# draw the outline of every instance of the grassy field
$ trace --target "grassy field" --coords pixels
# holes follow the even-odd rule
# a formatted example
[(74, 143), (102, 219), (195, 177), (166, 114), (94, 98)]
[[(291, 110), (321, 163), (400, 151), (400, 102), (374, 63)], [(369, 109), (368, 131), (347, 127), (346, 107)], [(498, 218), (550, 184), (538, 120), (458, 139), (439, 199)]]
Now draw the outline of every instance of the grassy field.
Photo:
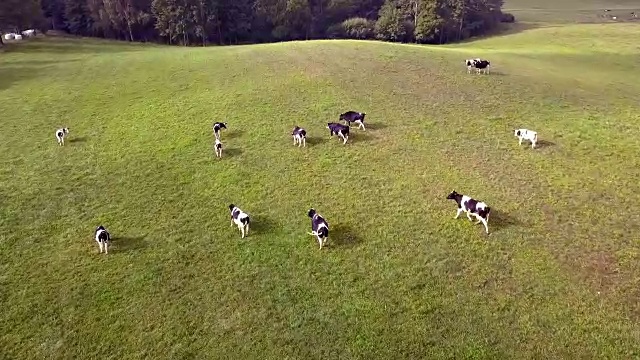
[[(640, 15), (640, 2), (635, 0), (535, 0), (505, 0), (504, 11), (514, 14), (518, 22), (533, 23), (590, 23), (613, 22), (629, 22), (640, 23), (640, 19), (632, 17), (631, 13), (634, 12)], [(605, 9), (611, 10), (605, 13)], [(615, 21), (612, 17), (616, 17)]]
[[(12, 46), (0, 56), (0, 116), (4, 130), (0, 154), (0, 359), (165, 359), (209, 358), (310, 359), (526, 358), (627, 359), (640, 357), (640, 238), (640, 184), (638, 92), (638, 27), (634, 23), (549, 26), (462, 44), (437, 47), (346, 41), (319, 41), (219, 48), (183, 48), (71, 39), (39, 39)], [(489, 236), (463, 216), (454, 221), (455, 204), (444, 197), (453, 189), (487, 202), (493, 208)], [(354, 129), (347, 146), (329, 136), (326, 124), (348, 109), (367, 112), (367, 132)], [(309, 232), (308, 207), (315, 207), (331, 224), (330, 245), (320, 252)], [(245, 240), (229, 222), (227, 204), (234, 202), (253, 217), (252, 233)], [(221, 134), (226, 150), (222, 161), (213, 156), (211, 122), (228, 121), (229, 129)], [(103, 223), (115, 237), (109, 255), (98, 254), (92, 231)], [(463, 59), (479, 56), (493, 61), (492, 75), (467, 75)], [(518, 147), (513, 128), (537, 129), (542, 140), (540, 148)], [(309, 132), (307, 148), (293, 147), (289, 133), (296, 123)], [(61, 125), (71, 128), (66, 147), (58, 147), (53, 133)]]

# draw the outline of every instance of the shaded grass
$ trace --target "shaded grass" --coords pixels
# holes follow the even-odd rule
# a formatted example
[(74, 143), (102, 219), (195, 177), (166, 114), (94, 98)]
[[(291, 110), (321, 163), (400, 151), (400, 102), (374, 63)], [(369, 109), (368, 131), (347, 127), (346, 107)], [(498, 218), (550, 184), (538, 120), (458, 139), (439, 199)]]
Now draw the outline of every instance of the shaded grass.
[[(635, 97), (639, 86), (629, 74), (637, 72), (637, 49), (631, 40), (638, 30), (628, 25), (584, 25), (561, 28), (543, 28), (477, 42), (435, 48), (372, 42), (328, 41), (199, 49), (132, 46), (100, 41), (65, 39), (29, 41), (0, 56), (0, 69), (11, 69), (12, 79), (0, 78), (0, 112), (8, 135), (0, 145), (0, 228), (0, 299), (6, 305), (0, 316), (0, 352), (10, 358), (72, 357), (157, 358), (221, 357), (256, 358), (567, 358), (632, 358), (638, 354), (637, 295), (639, 217), (633, 207), (638, 200), (638, 119)], [(444, 198), (452, 188), (487, 202), (496, 211), (489, 222), (491, 236), (465, 219), (453, 220), (456, 205)], [(348, 109), (367, 112), (367, 131), (353, 130), (347, 146), (330, 137), (324, 126)], [(309, 235), (308, 207), (315, 207), (332, 224), (329, 246), (321, 251)], [(467, 75), (462, 62), (469, 54), (490, 58), (500, 76)], [(229, 222), (228, 203), (235, 203), (252, 216), (251, 234), (245, 240)], [(100, 256), (92, 237), (96, 224), (104, 224), (115, 236), (109, 256)], [(541, 134), (540, 148), (518, 147), (514, 127), (533, 128)], [(214, 159), (211, 122), (227, 120), (229, 129), (222, 131), (224, 158)], [(296, 124), (310, 133), (306, 148), (293, 147), (289, 133)], [(64, 124), (72, 129), (66, 147), (57, 147), (52, 132)], [(65, 52), (58, 48), (76, 45), (85, 49)]]

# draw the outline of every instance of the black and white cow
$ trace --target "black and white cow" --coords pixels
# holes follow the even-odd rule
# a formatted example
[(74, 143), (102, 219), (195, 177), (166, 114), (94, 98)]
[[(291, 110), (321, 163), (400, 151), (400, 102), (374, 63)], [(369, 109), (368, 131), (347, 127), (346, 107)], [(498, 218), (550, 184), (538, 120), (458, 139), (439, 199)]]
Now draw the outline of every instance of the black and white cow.
[(358, 128), (363, 128), (361, 129), (366, 130), (364, 124), (364, 122), (366, 114), (364, 113), (357, 112), (353, 111), (348, 111), (340, 115), (339, 120), (344, 121), (346, 122), (349, 127), (352, 122), (358, 124)]
[(243, 239), (245, 236), (245, 234), (248, 235), (249, 231), (250, 220), (249, 215), (233, 204), (230, 204), (229, 207), (231, 214), (231, 225), (237, 225), (237, 226), (241, 232)]
[(468, 219), (472, 222), (471, 214), (479, 221), (476, 224), (482, 223), (484, 226), (487, 234), (489, 234), (488, 227), (488, 221), (491, 209), (488, 205), (483, 202), (473, 199), (470, 197), (465, 195), (459, 194), (454, 190), (447, 197), (446, 199), (455, 200), (458, 206), (458, 210), (454, 219), (457, 219), (462, 212), (466, 212)]
[(485, 74), (489, 74), (490, 66), (490, 62), (487, 60), (480, 60), (475, 62), (474, 66), (477, 70), (478, 73), (481, 73), (483, 70)]
[(306, 147), (306, 130), (297, 126), (295, 126), (292, 132), (293, 142), (294, 145), (302, 146)]
[(213, 124), (213, 131), (216, 138), (216, 139), (220, 139), (220, 130), (223, 129), (227, 129), (226, 124), (228, 123), (224, 122), (217, 122)]
[(222, 152), (223, 146), (222, 142), (218, 139), (216, 138), (215, 140), (214, 149), (216, 156), (220, 158), (222, 157)]
[(317, 212), (315, 209), (311, 208), (308, 212), (308, 216), (311, 218), (311, 224), (312, 232), (309, 233), (309, 235), (316, 236), (319, 244), (320, 250), (325, 245), (328, 239), (329, 233), (329, 226), (325, 219), (319, 214)]
[(480, 61), (482, 59), (477, 58), (475, 59), (469, 59), (465, 60), (465, 64), (467, 67), (468, 73), (472, 73), (471, 72), (474, 68), (475, 67), (475, 63), (476, 61)]
[(65, 127), (66, 128), (61, 128), (57, 130), (56, 129), (55, 135), (59, 145), (62, 146), (64, 145), (64, 137), (69, 133), (69, 129)]
[(531, 142), (532, 148), (535, 148), (538, 138), (537, 132), (531, 130), (525, 129), (518, 129), (514, 130), (514, 136), (518, 137), (519, 141), (519, 145), (522, 145), (522, 140), (527, 140)]
[(98, 244), (99, 248), (99, 252), (102, 253), (104, 248), (105, 254), (108, 254), (108, 248), (110, 241), (111, 240), (110, 235), (106, 229), (105, 230), (104, 226), (101, 225), (96, 229), (95, 234), (95, 239)]
[(330, 131), (330, 136), (332, 136), (335, 134), (342, 138), (344, 140), (343, 144), (346, 144), (349, 134), (349, 126), (333, 122), (329, 122), (331, 123), (328, 123), (327, 127)]
[(465, 60), (465, 63), (467, 67), (468, 71), (468, 73), (471, 73), (472, 69), (476, 69), (477, 73), (479, 73), (483, 70), (487, 75), (489, 72), (490, 67), (490, 63), (488, 60), (484, 60), (479, 58), (474, 58), (476, 59), (469, 59)]

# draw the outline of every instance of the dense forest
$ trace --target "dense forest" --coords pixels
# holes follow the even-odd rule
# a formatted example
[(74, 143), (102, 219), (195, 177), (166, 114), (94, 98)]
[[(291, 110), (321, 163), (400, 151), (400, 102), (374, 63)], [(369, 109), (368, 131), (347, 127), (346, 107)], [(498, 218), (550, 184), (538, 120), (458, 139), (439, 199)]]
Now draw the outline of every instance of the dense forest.
[(457, 41), (491, 31), (501, 22), (514, 22), (513, 16), (500, 11), (504, 0), (0, 0), (0, 30), (35, 28), (45, 30), (60, 30), (76, 35), (138, 41), (150, 41), (184, 45), (232, 44), (327, 38), (377, 39), (389, 41), (440, 44)]

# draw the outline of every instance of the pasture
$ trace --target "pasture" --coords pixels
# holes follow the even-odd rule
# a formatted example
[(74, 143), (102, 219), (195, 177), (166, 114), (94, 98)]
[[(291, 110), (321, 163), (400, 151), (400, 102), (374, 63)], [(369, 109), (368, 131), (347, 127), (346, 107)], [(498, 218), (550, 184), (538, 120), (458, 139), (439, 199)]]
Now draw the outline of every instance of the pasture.
[[(633, 358), (639, 356), (640, 215), (638, 95), (638, 27), (633, 24), (593, 24), (542, 27), (462, 44), (437, 47), (349, 41), (317, 41), (217, 48), (181, 48), (81, 39), (38, 39), (11, 46), (0, 58), (0, 118), (3, 124), (0, 163), (0, 355), (9, 359), (114, 358), (406, 359), (429, 358)], [(463, 216), (454, 221), (456, 204), (444, 198), (453, 189), (490, 204), (489, 236)], [(325, 125), (349, 109), (367, 112), (366, 132), (353, 127), (346, 146), (330, 135)], [(329, 243), (321, 251), (309, 232), (308, 208), (315, 207), (330, 223)], [(229, 203), (236, 204), (252, 216), (251, 233), (244, 240), (229, 222)], [(521, 127), (539, 131), (539, 148), (519, 147), (512, 130)], [(489, 58), (493, 67), (490, 75), (467, 74), (463, 60), (474, 57)], [(103, 223), (114, 237), (108, 255), (99, 254), (92, 232)], [(229, 122), (221, 137), (225, 150), (222, 160), (214, 158), (212, 122)], [(295, 124), (308, 130), (307, 148), (293, 147), (290, 133)], [(64, 125), (71, 130), (64, 147), (58, 147), (53, 132)]]

